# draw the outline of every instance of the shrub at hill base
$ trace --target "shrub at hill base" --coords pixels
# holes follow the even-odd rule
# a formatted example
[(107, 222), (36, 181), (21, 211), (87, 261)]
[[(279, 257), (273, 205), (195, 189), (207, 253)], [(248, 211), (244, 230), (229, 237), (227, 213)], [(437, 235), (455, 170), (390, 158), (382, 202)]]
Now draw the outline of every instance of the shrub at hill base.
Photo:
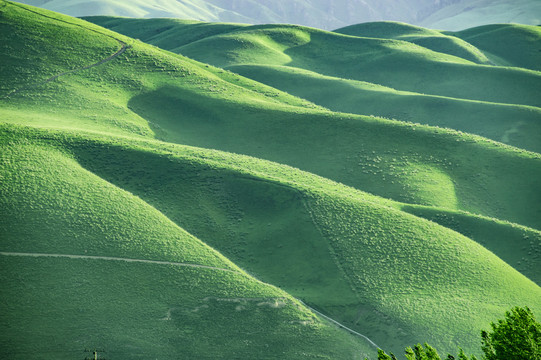
[(524, 308), (516, 307), (505, 313), (505, 319), (499, 320), (497, 324), (491, 322), (492, 332), (482, 331), (482, 349), (485, 355), (486, 360), (500, 360), (504, 359), (527, 360), (541, 360), (541, 323), (537, 322), (531, 310), (527, 307)]
[[(537, 322), (531, 310), (527, 307), (522, 308), (518, 307), (514, 307), (511, 311), (506, 312), (505, 319), (500, 320), (496, 323), (491, 323), (492, 332), (482, 331), (482, 350), (484, 354), (483, 360), (541, 360), (541, 323)], [(407, 360), (442, 360), (435, 348), (425, 343), (424, 347), (420, 344), (415, 345), (413, 349), (410, 347), (405, 348), (405, 356)], [(378, 360), (398, 360), (394, 354), (387, 355), (383, 350), (378, 349)], [(473, 354), (470, 358), (460, 348), (458, 356), (458, 360), (478, 360)], [(456, 360), (454, 356), (449, 354), (446, 359), (449, 360)]]

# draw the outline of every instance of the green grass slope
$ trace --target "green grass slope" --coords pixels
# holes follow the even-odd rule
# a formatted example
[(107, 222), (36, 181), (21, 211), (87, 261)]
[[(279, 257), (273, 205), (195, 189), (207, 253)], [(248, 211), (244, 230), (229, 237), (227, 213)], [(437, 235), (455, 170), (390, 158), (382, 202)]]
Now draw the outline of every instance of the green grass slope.
[(503, 24), (499, 25), (488, 25), (470, 29), (455, 33), (454, 35), (463, 39), (474, 45), (486, 53), (495, 62), (504, 65), (521, 67), (539, 71), (541, 70), (541, 52), (539, 51), (541, 47), (541, 29), (535, 26), (531, 26), (514, 24)]
[(533, 229), (506, 222), (458, 211), (451, 211), (430, 207), (411, 205), (402, 205), (398, 207), (404, 211), (435, 222), (443, 226), (454, 230), (479, 243), (526, 276), (537, 284), (541, 284), (541, 275), (538, 270), (541, 265), (541, 232)]
[[(499, 236), (491, 252), (477, 243), (492, 239), (482, 231), (481, 217), (456, 211), (465, 210), (538, 228), (541, 211), (537, 183), (541, 170), (540, 155), (455, 131), (328, 111), (308, 101), (223, 70), (179, 56), (73, 18), (2, 1), (1, 33), (9, 55), (2, 59), (3, 71), (10, 78), (0, 93), (2, 128), (1, 227), (2, 295), (11, 310), (2, 314), (2, 344), (8, 357), (28, 358), (28, 353), (42, 349), (81, 351), (85, 347), (105, 347), (119, 357), (210, 358), (350, 358), (372, 350), (363, 337), (354, 336), (316, 317), (292, 295), (375, 340), (378, 345), (398, 351), (413, 341), (428, 341), (454, 353), (457, 342), (470, 351), (477, 351), (476, 335), (489, 322), (515, 303), (526, 303), (533, 309), (540, 307), (541, 289), (532, 281), (495, 255), (511, 247)], [(469, 224), (456, 230), (471, 233), (473, 240), (451, 229), (452, 225), (424, 220), (433, 214), (410, 209), (408, 203), (436, 206), (434, 213), (459, 212)], [(77, 64), (65, 42), (103, 57), (88, 55)], [(173, 144), (186, 144), (250, 155), (287, 164), (282, 165), (255, 158)], [(515, 227), (533, 236), (536, 230), (483, 218), (508, 230)], [(7, 253), (69, 254), (77, 257), (24, 256)], [(537, 257), (530, 256), (524, 273), (535, 272)], [(538, 237), (533, 237), (530, 251), (539, 253)], [(276, 50), (274, 40), (265, 39), (260, 45)], [(407, 202), (397, 203), (369, 193)], [(301, 171), (305, 169), (328, 179)]]
[[(188, 54), (201, 60), (224, 66), (243, 75), (304, 98), (335, 111), (381, 116), (401, 120), (451, 128), (476, 134), (526, 149), (539, 152), (538, 128), (541, 119), (538, 107), (520, 105), (523, 101), (508, 98), (512, 88), (522, 87), (521, 94), (528, 93), (531, 99), (539, 87), (514, 77), (510, 72), (527, 70), (482, 66), (475, 72), (507, 72), (505, 83), (489, 85), (481, 78), (492, 79), (492, 75), (472, 75), (466, 71), (462, 75), (444, 68), (432, 73), (426, 59), (416, 59), (414, 67), (407, 68), (399, 64), (387, 64), (378, 57), (378, 48), (371, 55), (367, 50), (351, 55), (352, 49), (338, 49), (323, 51), (342, 41), (343, 37), (304, 28), (278, 27), (267, 29), (221, 24), (190, 23), (167, 19), (146, 20), (94, 17), (89, 20), (172, 51), (183, 53), (189, 48)], [(430, 43), (439, 51), (460, 56), (478, 63), (487, 63), (487, 58), (480, 50), (458, 38), (446, 36), (436, 31), (393, 22), (360, 24), (339, 30), (347, 34)], [(305, 47), (318, 49), (311, 60), (312, 65), (298, 64), (290, 56), (294, 49)], [(428, 83), (438, 87), (453, 83), (453, 96), (430, 95), (425, 88)], [(467, 99), (467, 90), (476, 88), (476, 95), (469, 97), (481, 99), (492, 89), (500, 93), (497, 100), (505, 104)], [(386, 57), (408, 58), (410, 44), (387, 52)], [(325, 45), (318, 48), (310, 42), (311, 32), (328, 35)], [(392, 79), (394, 88), (373, 84), (375, 73)], [(392, 74), (403, 68), (413, 79), (397, 83)], [(375, 56), (377, 68), (364, 71), (362, 63)], [(417, 92), (398, 90), (404, 88), (411, 88), (412, 83), (418, 84)], [(457, 47), (444, 45), (450, 41), (464, 43)], [(375, 43), (394, 40), (380, 40), (374, 38), (365, 40)], [(502, 48), (512, 46), (511, 41), (505, 41)], [(350, 80), (369, 77), (368, 81)], [(214, 46), (206, 46), (207, 42), (214, 42)], [(459, 66), (449, 62), (448, 67)], [(217, 54), (216, 47), (224, 50)], [(333, 72), (334, 76), (322, 75)], [(365, 55), (358, 61), (359, 54)], [(455, 57), (453, 61), (463, 62)], [(429, 76), (431, 80), (421, 80)]]
[(155, 18), (147, 19), (101, 16), (88, 16), (83, 19), (122, 34), (127, 34), (131, 37), (173, 52), (178, 48), (182, 46), (207, 37), (226, 33), (240, 29), (249, 25), (226, 23), (208, 23), (191, 20), (185, 20), (174, 18)]
[[(409, 342), (426, 340), (449, 352), (459, 343), (473, 351), (477, 347), (476, 335), (489, 319), (514, 303), (522, 301), (537, 307), (541, 289), (477, 243), (449, 229), (393, 209), (387, 201), (291, 168), (254, 159), (213, 151), (125, 139), (28, 130), (8, 127), (5, 138), (20, 139), (22, 134), (29, 143), (38, 143), (45, 148), (62, 146), (65, 154), (71, 154), (78, 165), (97, 179), (124, 191), (183, 227), (262, 280), (271, 283), (368, 336), (379, 345), (397, 350)], [(54, 193), (57, 198), (68, 197), (64, 201), (76, 205), (90, 202), (78, 194), (79, 187), (63, 183)], [(56, 201), (34, 195), (39, 201), (18, 207), (25, 219), (51, 220), (28, 215), (28, 209), (38, 208), (48, 210)], [(107, 235), (117, 233), (113, 225), (102, 219), (102, 226), (87, 226), (84, 221), (72, 220), (62, 225), (56, 225), (57, 229), (71, 228), (76, 224), (93, 228), (101, 239), (99, 229), (109, 229)], [(33, 175), (32, 180), (42, 184), (39, 162), (33, 159), (33, 169), (9, 155), (7, 163), (16, 163)], [(7, 228), (19, 228), (24, 221), (12, 216), (4, 216)], [(59, 170), (66, 177), (85, 181), (72, 167)], [(8, 181), (26, 190), (32, 181)], [(97, 187), (90, 183), (87, 192), (90, 199), (104, 198), (91, 193)], [(63, 177), (47, 169), (46, 174), (57, 181)], [(134, 207), (128, 202), (109, 197), (107, 201), (119, 202)], [(25, 175), (26, 171), (12, 170), (8, 174)], [(10, 190), (10, 200), (16, 199), (17, 191)], [(148, 238), (146, 233), (136, 228), (138, 236)], [(31, 149), (32, 156), (40, 157), (39, 151)], [(137, 211), (137, 215), (152, 218), (142, 211)], [(20, 198), (30, 198), (31, 194), (23, 193)], [(100, 214), (100, 205), (92, 207)], [(55, 158), (47, 153), (49, 163)], [(83, 229), (72, 229), (78, 235)], [(100, 254), (110, 255), (105, 248)], [(136, 256), (122, 253), (120, 257)], [(71, 215), (83, 212), (71, 210)], [(93, 225), (92, 217), (85, 217)]]
[[(108, 182), (81, 166), (65, 146), (66, 134), (53, 139), (45, 132), (45, 141), (33, 141), (27, 130), (12, 131), (9, 127), (2, 130), (2, 189), (0, 193), (1, 223), (2, 298), (5, 305), (2, 315), (2, 357), (17, 359), (39, 358), (42, 351), (54, 353), (57, 358), (68, 359), (88, 348), (104, 348), (117, 358), (247, 358), (349, 358), (355, 353), (368, 353), (371, 347), (361, 339), (352, 336), (317, 318), (288, 294), (252, 278), (220, 254), (180, 228), (156, 209), (132, 194)], [(81, 148), (92, 151), (93, 145), (81, 138)]]
[[(490, 143), (482, 139), (450, 131), (365, 117), (324, 112), (308, 102), (225, 71), (207, 66), (124, 38), (130, 46), (122, 55), (101, 66), (74, 73), (43, 85), (18, 92), (4, 100), (3, 115), (6, 122), (20, 122), (23, 117), (26, 124), (70, 128), (76, 120), (77, 128), (159, 138), (168, 141), (247, 154), (291, 165), (375, 194), (405, 202), (463, 210), (539, 228), (539, 206), (537, 186), (539, 156)], [(42, 32), (32, 33), (32, 26), (25, 32), (10, 31), (20, 37), (12, 42), (41, 45), (43, 52), (56, 52), (56, 48), (47, 46)], [(19, 51), (21, 57), (27, 56), (24, 51)], [(16, 66), (16, 61), (5, 65)]]
[(326, 75), (370, 82), (402, 90), (474, 100), (537, 106), (541, 104), (538, 98), (532, 94), (532, 90), (541, 87), (541, 74), (524, 69), (481, 66), (457, 57), (429, 50), (409, 42), (398, 40), (353, 37), (301, 27), (269, 25), (249, 27), (225, 34), (213, 36), (184, 46), (177, 50), (183, 55), (221, 67), (246, 64), (277, 65), (287, 65), (317, 72)]
[[(154, 92), (135, 97), (130, 101), (130, 108), (159, 126), (165, 134), (162, 138), (169, 141), (219, 149), (246, 154), (295, 166), (375, 194), (401, 201), (463, 210), (509, 220), (539, 229), (537, 178), (541, 159), (539, 155), (501, 146), (475, 137), (446, 130), (363, 117), (316, 112), (300, 112), (292, 117), (288, 111), (276, 111), (250, 107), (241, 110), (226, 102), (189, 93), (183, 90), (165, 87)], [(289, 131), (272, 130), (285, 128)]]
[(427, 95), (396, 90), (371, 83), (326, 76), (309, 71), (286, 66), (256, 65), (240, 65), (228, 67), (231, 71), (261, 82), (313, 102), (334, 111), (366, 115), (371, 115), (453, 129), (481, 136), (531, 151), (541, 152), (541, 109), (537, 107), (491, 103)]

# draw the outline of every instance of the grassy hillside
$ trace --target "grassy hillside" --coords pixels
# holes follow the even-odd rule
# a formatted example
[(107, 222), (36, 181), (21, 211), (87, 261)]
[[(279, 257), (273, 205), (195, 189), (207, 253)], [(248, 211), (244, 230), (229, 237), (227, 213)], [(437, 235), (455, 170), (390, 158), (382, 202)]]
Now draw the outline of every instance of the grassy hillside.
[(459, 99), (401, 91), (367, 82), (325, 76), (306, 70), (284, 66), (258, 65), (241, 65), (229, 67), (230, 70), (321, 105), (331, 110), (364, 115), (372, 115), (452, 129), (479, 135), (504, 143), (541, 153), (541, 109), (537, 107), (492, 103)]
[[(242, 153), (295, 166), (372, 193), (400, 201), (458, 209), (511, 221), (539, 229), (539, 204), (536, 184), (539, 156), (500, 146), (475, 137), (450, 131), (371, 118), (325, 112), (310, 103), (222, 70), (188, 60), (124, 38), (129, 47), (121, 56), (101, 66), (74, 73), (47, 84), (12, 95), (4, 108), (6, 122), (19, 122), (23, 115), (27, 124), (70, 128), (77, 119), (77, 128), (157, 137), (163, 140)], [(34, 38), (19, 39), (17, 43), (43, 42), (43, 31)], [(43, 47), (44, 52), (55, 49)], [(485, 171), (479, 173), (480, 163)], [(104, 103), (104, 94), (110, 94)], [(428, 178), (433, 185), (428, 187)]]
[[(451, 352), (456, 341), (475, 349), (475, 333), (505, 305), (525, 301), (536, 306), (541, 289), (473, 241), (445, 228), (393, 209), (387, 201), (293, 169), (255, 159), (215, 152), (151, 142), (137, 142), (133, 139), (109, 139), (89, 134), (75, 137), (68, 132), (56, 133), (7, 128), (7, 138), (20, 138), (22, 132), (29, 143), (39, 142), (45, 148), (59, 145), (93, 176), (133, 195), (192, 233), (262, 280), (274, 284), (367, 336), (377, 343), (398, 350), (403, 344), (423, 338)], [(50, 249), (51, 241), (43, 241), (39, 252), (113, 256), (156, 260), (144, 246), (135, 247), (137, 237), (110, 223), (114, 218), (106, 212), (121, 213), (110, 208), (100, 211), (100, 199), (125, 204), (148, 222), (153, 218), (128, 202), (94, 194), (96, 186), (91, 183), (88, 190), (65, 182), (60, 184), (63, 190), (47, 191), (56, 195), (54, 199), (23, 193), (20, 198), (38, 198), (40, 202), (18, 207), (22, 217), (4, 216), (6, 228), (21, 228), (25, 218), (51, 222), (59, 208), (55, 203), (85, 204), (94, 199), (93, 211), (106, 214), (98, 222), (91, 216), (55, 224), (54, 228), (82, 235), (91, 227), (99, 239), (117, 234), (120, 239), (130, 239), (138, 253), (118, 253), (108, 249), (114, 240), (105, 241), (107, 246), (94, 245), (95, 251), (84, 252), (79, 248)], [(223, 266), (215, 262), (207, 263), (201, 258), (192, 259), (159, 257), (163, 260)], [(71, 167), (58, 171), (85, 183), (89, 183)], [(148, 234), (135, 227), (135, 233), (160, 249)], [(29, 169), (38, 183), (42, 184), (39, 165)], [(57, 181), (63, 179), (48, 166), (46, 174)], [(28, 169), (25, 163), (9, 155), (8, 161)], [(28, 185), (33, 181), (9, 179), (9, 183)], [(26, 208), (45, 210), (41, 219)], [(26, 171), (8, 169), (8, 174), (25, 175)], [(92, 238), (83, 237), (82, 242), (92, 249)], [(36, 239), (36, 235), (17, 234), (17, 238)], [(17, 191), (10, 189), (10, 200), (18, 198)], [(30, 251), (11, 244), (13, 251)], [(84, 211), (69, 210), (71, 217)], [(39, 156), (39, 151), (32, 149), (32, 157)], [(82, 189), (89, 199), (77, 194)], [(469, 312), (474, 307), (476, 318)], [(136, 218), (132, 222), (146, 224)], [(49, 165), (54, 157), (48, 154)], [(481, 287), (485, 296), (479, 297)]]
[[(230, 72), (159, 49), (80, 20), (7, 2), (0, 2), (2, 43), (6, 44), (2, 73), (9, 77), (0, 92), (1, 152), (0, 224), (3, 298), (9, 311), (2, 313), (0, 342), (6, 357), (27, 358), (38, 350), (65, 351), (58, 356), (67, 359), (86, 348), (102, 347), (118, 358), (156, 357), (161, 358), (315, 358), (346, 359), (375, 351), (368, 341), (318, 317), (295, 297), (366, 336), (384, 348), (396, 351), (413, 342), (427, 341), (453, 353), (458, 343), (470, 352), (478, 352), (478, 331), (508, 308), (518, 303), (540, 309), (541, 288), (534, 283), (541, 245), (538, 234), (540, 213), (537, 183), (541, 170), (540, 155), (460, 132), (364, 116), (332, 112), (310, 102)], [(284, 44), (267, 37), (261, 44), (275, 50)], [(510, 247), (508, 234), (522, 246), (506, 258)], [(285, 33), (288, 42), (304, 41), (302, 30), (292, 39)], [(453, 213), (460, 220), (450, 221), (440, 215)]]
[[(253, 279), (218, 253), (180, 228), (156, 209), (129, 193), (97, 176), (80, 165), (61, 145), (66, 139), (66, 133), (54, 140), (32, 141), (32, 135), (20, 130), (9, 131), (9, 127), (2, 132), (2, 212), (0, 230), (4, 235), (2, 243), (2, 293), (9, 310), (2, 313), (2, 353), (5, 358), (37, 358), (42, 350), (54, 352), (57, 358), (72, 358), (75, 353), (91, 347), (105, 348), (113, 356), (121, 358), (144, 358), (150, 356), (170, 358), (221, 358), (258, 356), (262, 358), (323, 356), (345, 358), (358, 351), (368, 352), (369, 346), (319, 320), (309, 311), (284, 292)], [(12, 253), (80, 255), (84, 258), (6, 256)], [(127, 263), (121, 259), (151, 260), (155, 263)], [(88, 140), (79, 145), (91, 151)], [(264, 339), (260, 332), (263, 325), (266, 330)], [(314, 348), (315, 341), (323, 346)], [(276, 348), (284, 352), (277, 356)]]
[[(417, 45), (404, 41), (346, 36), (307, 28), (271, 25), (251, 27), (221, 35), (214, 36), (183, 46), (179, 51), (184, 55), (222, 67), (255, 63), (265, 65), (286, 65), (314, 71), (326, 75), (365, 81), (391, 87), (397, 89), (466, 99), (537, 106), (541, 104), (537, 97), (533, 96), (532, 89), (541, 87), (541, 77), (539, 73), (523, 69), (480, 66), (458, 57), (431, 51)], [(433, 82), (434, 74), (446, 74), (438, 82)], [(211, 52), (210, 49), (221, 50)]]
[[(149, 20), (94, 17), (89, 20), (172, 51), (189, 55), (203, 61), (210, 62), (306, 99), (335, 111), (378, 116), (450, 128), (480, 135), (494, 140), (537, 152), (541, 151), (538, 127), (541, 119), (539, 107), (521, 105), (525, 101), (509, 98), (511, 91), (499, 91), (512, 87), (521, 87), (520, 94), (528, 93), (531, 99), (538, 85), (520, 80), (521, 75), (515, 78), (512, 72), (524, 74), (526, 70), (473, 65), (477, 75), (473, 75), (460, 68), (466, 60), (482, 63), (489, 61), (483, 52), (472, 45), (456, 37), (443, 35), (439, 32), (399, 23), (373, 23), (356, 25), (337, 31), (356, 36), (367, 36), (371, 38), (345, 37), (305, 28), (275, 27), (270, 29), (222, 24), (191, 23), (168, 19)], [(446, 59), (446, 69), (428, 71), (437, 64), (428, 57), (444, 57), (443, 53), (459, 56)], [(291, 56), (308, 48), (316, 50), (307, 64)], [(505, 81), (491, 88), (485, 80), (492, 82), (496, 77), (491, 72), (504, 74)], [(450, 96), (442, 96), (427, 89), (433, 83), (438, 89), (448, 87)], [(345, 50), (331, 49), (335, 44), (339, 44), (344, 38), (351, 42), (351, 47)], [(393, 75), (401, 69), (410, 77), (397, 83), (398, 77)], [(481, 101), (472, 99), (487, 99), (487, 94), (492, 88), (500, 94), (495, 98)], [(402, 46), (388, 49), (386, 44), (400, 38)], [(313, 33), (328, 37), (315, 45)], [(435, 53), (410, 43), (417, 42), (440, 52)], [(393, 87), (378, 85), (381, 81), (375, 77), (384, 77)], [(375, 69), (362, 64), (373, 57)], [(395, 58), (400, 65), (385, 62), (384, 58)], [(376, 48), (371, 49), (361, 46), (365, 40)], [(415, 62), (413, 67), (402, 66), (409, 61)], [(513, 47), (513, 41), (505, 41), (506, 46)], [(471, 96), (466, 96), (467, 89), (471, 90)], [(400, 89), (411, 89), (415, 83), (415, 91)], [(215, 48), (224, 49), (216, 53)], [(536, 73), (529, 72), (536, 79)]]

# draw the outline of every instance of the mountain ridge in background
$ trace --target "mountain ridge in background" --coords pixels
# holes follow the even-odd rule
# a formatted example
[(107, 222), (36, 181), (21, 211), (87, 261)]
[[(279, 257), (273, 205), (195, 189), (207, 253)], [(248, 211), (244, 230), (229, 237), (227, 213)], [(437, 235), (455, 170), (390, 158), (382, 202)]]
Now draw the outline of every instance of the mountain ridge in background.
[(534, 0), (519, 0), (511, 2), (504, 0), (418, 0), (412, 1), (390, 0), (381, 1), (375, 0), (337, 0), (333, 1), (315, 0), (176, 0), (129, 1), (114, 0), (25, 0), (21, 2), (78, 17), (99, 15), (137, 17), (168, 17), (218, 22), (234, 22), (254, 24), (271, 23), (282, 23), (297, 24), (329, 30), (363, 22), (389, 20), (421, 25), (426, 27), (449, 30), (458, 30), (491, 23), (520, 23), (532, 25), (541, 25), (541, 4)]

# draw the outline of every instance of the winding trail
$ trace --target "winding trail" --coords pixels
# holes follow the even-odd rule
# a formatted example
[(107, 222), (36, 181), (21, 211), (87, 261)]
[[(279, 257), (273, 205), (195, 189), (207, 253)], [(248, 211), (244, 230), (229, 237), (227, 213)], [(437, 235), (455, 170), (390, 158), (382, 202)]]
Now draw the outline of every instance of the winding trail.
[(20, 5), (15, 3), (10, 3), (10, 5), (13, 5), (25, 10), (50, 19), (68, 24), (74, 26), (85, 28), (86, 30), (91, 31), (104, 36), (111, 38), (115, 40), (121, 45), (120, 49), (110, 56), (90, 65), (79, 68), (74, 69), (57, 74), (47, 79), (20, 88), (12, 90), (8, 93), (0, 98), (2, 99), (9, 98), (9, 96), (13, 95), (25, 90), (31, 89), (50, 82), (55, 80), (60, 77), (95, 67), (99, 66), (112, 60), (122, 54), (127, 50), (129, 46), (124, 42), (108, 34), (105, 34), (94, 29), (86, 28), (79, 24), (75, 24), (70, 22), (43, 14)]
[[(114, 261), (119, 261), (135, 263), (144, 263), (162, 265), (169, 265), (183, 267), (201, 268), (244, 275), (243, 273), (238, 271), (210, 266), (187, 263), (171, 262), (167, 261), (149, 260), (125, 258), (101, 256), (79, 255), (56, 254), (38, 253), (3, 252), (0, 252), (1, 256), (33, 257), (33, 258), (42, 257), (57, 258), (80, 259), (91, 260)], [(354, 335), (361, 337), (377, 349), (381, 348), (364, 335), (351, 329), (308, 305), (298, 298), (297, 301), (304, 306), (316, 314)]]
[(351, 329), (326, 315), (311, 307), (299, 299), (297, 299), (300, 303), (318, 315), (333, 323), (339, 327), (353, 334), (363, 338), (373, 346), (378, 349), (382, 349), (370, 339), (366, 336), (352, 329)]

